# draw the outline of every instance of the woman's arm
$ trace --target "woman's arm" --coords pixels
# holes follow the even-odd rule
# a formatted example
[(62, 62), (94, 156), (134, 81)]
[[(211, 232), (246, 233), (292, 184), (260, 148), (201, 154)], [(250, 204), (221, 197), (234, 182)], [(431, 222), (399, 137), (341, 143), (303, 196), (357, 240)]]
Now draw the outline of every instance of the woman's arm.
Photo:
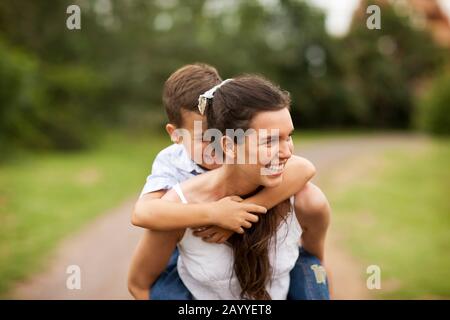
[(129, 291), (135, 299), (148, 300), (150, 296), (150, 287), (155, 282), (158, 277), (165, 269), (172, 253), (174, 250), (180, 236), (180, 231), (159, 231), (145, 230), (145, 231), (133, 255), (128, 276), (128, 285)]

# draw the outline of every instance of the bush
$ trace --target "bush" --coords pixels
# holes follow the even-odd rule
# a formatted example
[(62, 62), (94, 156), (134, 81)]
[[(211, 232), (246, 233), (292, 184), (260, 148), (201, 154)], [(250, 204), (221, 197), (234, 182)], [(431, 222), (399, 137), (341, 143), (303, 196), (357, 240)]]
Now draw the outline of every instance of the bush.
[(103, 112), (107, 112), (107, 105), (103, 103), (98, 102), (105, 84), (105, 80), (86, 66), (70, 65), (63, 66), (59, 65), (42, 68), (42, 77), (45, 84), (45, 90), (47, 102), (46, 107), (47, 118), (43, 126), (46, 132), (51, 138), (53, 148), (61, 149), (77, 149), (85, 147), (95, 140), (97, 130), (101, 128), (102, 124), (99, 120), (99, 115)]
[(47, 146), (49, 142), (45, 134), (41, 132), (36, 124), (43, 115), (44, 98), (43, 89), (38, 78), (38, 65), (37, 60), (33, 57), (8, 46), (0, 40), (0, 148), (4, 151), (8, 149), (12, 146), (22, 145)]
[(77, 149), (87, 146), (92, 140), (94, 129), (99, 127), (98, 123), (99, 105), (106, 106), (98, 102), (106, 81), (92, 70), (85, 66), (71, 65), (45, 65), (32, 55), (12, 47), (0, 39), (0, 148), (3, 156), (13, 149), (27, 148), (32, 149)]
[(421, 99), (419, 99), (419, 104), (417, 110), (417, 118), (416, 120), (420, 128), (430, 133), (438, 135), (450, 135), (450, 72), (447, 72), (434, 79), (429, 90), (425, 93)]

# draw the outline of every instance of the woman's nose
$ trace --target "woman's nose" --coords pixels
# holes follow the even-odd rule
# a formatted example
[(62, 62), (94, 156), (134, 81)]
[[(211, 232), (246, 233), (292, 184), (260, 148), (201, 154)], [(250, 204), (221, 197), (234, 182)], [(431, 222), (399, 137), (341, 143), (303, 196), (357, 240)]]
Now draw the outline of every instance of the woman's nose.
[(290, 143), (286, 141), (284, 141), (280, 143), (279, 156), (282, 159), (289, 159), (292, 155), (292, 149)]

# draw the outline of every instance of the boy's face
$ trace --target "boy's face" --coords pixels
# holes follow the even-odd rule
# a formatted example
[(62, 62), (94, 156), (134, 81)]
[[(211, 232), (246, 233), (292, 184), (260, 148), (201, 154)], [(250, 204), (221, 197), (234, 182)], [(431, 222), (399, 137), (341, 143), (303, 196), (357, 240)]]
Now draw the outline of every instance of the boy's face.
[[(170, 124), (166, 127), (174, 142), (181, 143), (184, 145), (191, 159), (205, 169), (210, 170), (220, 167), (220, 164), (217, 164), (214, 158), (205, 153), (205, 149), (212, 141), (203, 141), (203, 133), (207, 128), (206, 117), (203, 116), (195, 112), (181, 109), (182, 122), (182, 127), (178, 128)], [(184, 132), (181, 137), (177, 136), (173, 137), (172, 130), (169, 129), (169, 126), (176, 128), (178, 132)], [(194, 155), (202, 155), (201, 162), (197, 161)], [(199, 130), (199, 124), (201, 121), (201, 130)]]

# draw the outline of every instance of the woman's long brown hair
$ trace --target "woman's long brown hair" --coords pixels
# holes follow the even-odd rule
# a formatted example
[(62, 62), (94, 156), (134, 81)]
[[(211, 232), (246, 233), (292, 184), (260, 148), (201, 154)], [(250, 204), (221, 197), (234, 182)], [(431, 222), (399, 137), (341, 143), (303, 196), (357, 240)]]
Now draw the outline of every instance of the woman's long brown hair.
[[(236, 78), (220, 87), (215, 93), (214, 97), (209, 103), (205, 111), (209, 128), (217, 128), (223, 133), (228, 129), (248, 129), (251, 121), (258, 112), (280, 110), (284, 108), (289, 108), (290, 103), (289, 94), (263, 78), (258, 76), (247, 75)], [(265, 214), (259, 216), (259, 222), (255, 224), (243, 234), (235, 234), (227, 241), (232, 245), (234, 256), (234, 270), (241, 287), (241, 299), (267, 300), (271, 298), (265, 287), (271, 279), (272, 271), (269, 258), (270, 242), (275, 234), (279, 223), (290, 209), (289, 198), (271, 209)]]

